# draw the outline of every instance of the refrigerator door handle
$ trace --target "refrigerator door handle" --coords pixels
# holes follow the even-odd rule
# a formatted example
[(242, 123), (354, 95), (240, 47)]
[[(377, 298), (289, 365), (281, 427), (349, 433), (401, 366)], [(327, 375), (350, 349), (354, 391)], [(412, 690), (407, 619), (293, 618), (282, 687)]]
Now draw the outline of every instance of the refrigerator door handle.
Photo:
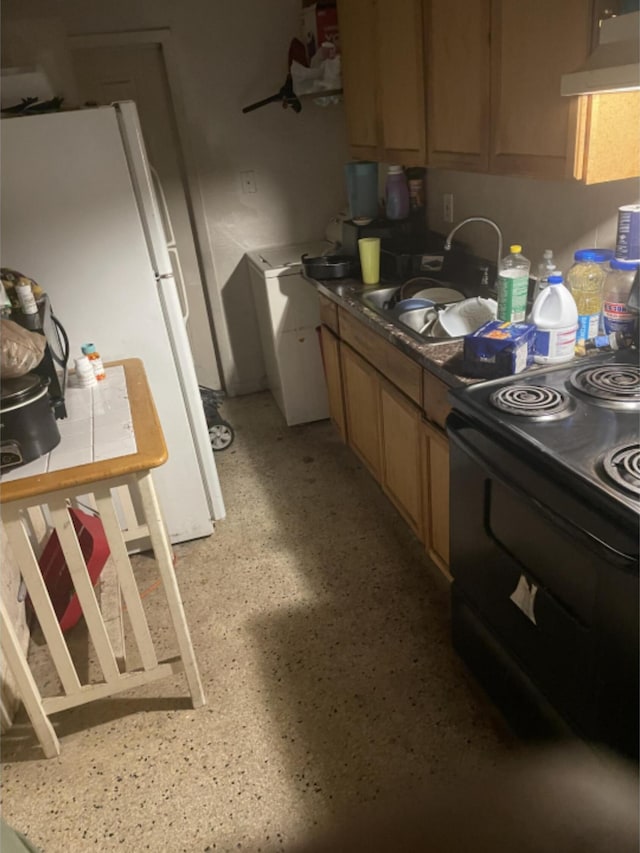
[(189, 301), (178, 251), (175, 246), (168, 246), (167, 248), (172, 260), (172, 264), (175, 274), (176, 281), (182, 296), (181, 301), (182, 314), (185, 324), (189, 317)]
[(162, 218), (164, 223), (168, 247), (175, 247), (176, 243), (164, 190), (157, 172), (153, 165), (149, 163), (149, 168), (153, 178), (157, 195), (161, 203)]

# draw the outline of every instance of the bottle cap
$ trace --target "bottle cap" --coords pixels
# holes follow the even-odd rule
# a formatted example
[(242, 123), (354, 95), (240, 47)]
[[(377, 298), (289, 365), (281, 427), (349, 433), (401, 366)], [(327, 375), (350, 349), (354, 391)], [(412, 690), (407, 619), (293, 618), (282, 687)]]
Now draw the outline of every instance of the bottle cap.
[(402, 174), (403, 172), (403, 167), (400, 165), (390, 165), (388, 168), (388, 174)]
[(81, 346), (81, 351), (86, 355), (90, 354), (95, 352), (96, 350), (95, 344), (91, 343), (86, 343)]
[(611, 268), (620, 270), (631, 271), (637, 270), (640, 266), (640, 261), (632, 261), (616, 258), (615, 257), (611, 259), (610, 264)]
[(614, 251), (607, 249), (602, 249), (590, 248), (576, 251), (574, 255), (575, 261), (590, 261), (598, 263), (604, 263), (611, 260), (614, 256)]
[(548, 285), (554, 285), (563, 284), (563, 278), (562, 274), (558, 273), (554, 273), (549, 275), (548, 280)]
[(514, 244), (510, 246), (510, 252), (513, 254), (517, 254), (521, 253), (522, 249), (522, 246), (518, 244)]

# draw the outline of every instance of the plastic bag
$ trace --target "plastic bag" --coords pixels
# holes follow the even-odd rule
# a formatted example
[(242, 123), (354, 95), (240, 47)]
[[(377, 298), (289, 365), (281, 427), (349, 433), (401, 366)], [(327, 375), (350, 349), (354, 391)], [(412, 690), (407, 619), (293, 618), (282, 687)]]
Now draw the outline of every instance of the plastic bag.
[(16, 378), (22, 376), (35, 368), (42, 360), (46, 345), (46, 337), (38, 333), (29, 331), (13, 321), (3, 318), (0, 321), (0, 375), (3, 379)]

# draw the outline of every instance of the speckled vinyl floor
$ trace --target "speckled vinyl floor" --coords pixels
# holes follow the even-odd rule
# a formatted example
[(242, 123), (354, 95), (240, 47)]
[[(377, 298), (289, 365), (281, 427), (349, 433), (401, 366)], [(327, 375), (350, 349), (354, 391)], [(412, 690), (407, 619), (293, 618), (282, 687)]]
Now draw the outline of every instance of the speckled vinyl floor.
[[(44, 760), (23, 710), (2, 745), (3, 818), (48, 853), (91, 850), (168, 851), (289, 851), (358, 805), (410, 791), (430, 780), (440, 786), (454, 785), (476, 768), (494, 764), (514, 748), (511, 736), (450, 649), (446, 583), (366, 471), (339, 441), (328, 421), (288, 429), (268, 393), (226, 401), (222, 412), (237, 430), (234, 446), (216, 456), (229, 516), (210, 538), (176, 546), (177, 572), (208, 703), (200, 710), (191, 710), (182, 675), (52, 717), (63, 748), (60, 758)], [(156, 639), (168, 652), (174, 649), (162, 595), (155, 585), (154, 561), (143, 555), (134, 559)], [(55, 687), (46, 656), (35, 640), (33, 659), (39, 682)]]

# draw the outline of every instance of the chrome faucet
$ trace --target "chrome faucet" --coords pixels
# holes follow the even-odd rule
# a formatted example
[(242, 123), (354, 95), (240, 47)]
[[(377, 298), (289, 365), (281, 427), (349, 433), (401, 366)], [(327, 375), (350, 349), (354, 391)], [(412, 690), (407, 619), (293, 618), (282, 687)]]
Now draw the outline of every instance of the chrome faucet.
[[(450, 251), (452, 238), (459, 229), (466, 224), (472, 222), (483, 222), (493, 227), (497, 233), (498, 239), (497, 256), (496, 271), (496, 275), (498, 274), (502, 257), (503, 249), (503, 236), (500, 228), (494, 221), (488, 218), (480, 216), (472, 216), (465, 219), (455, 225), (446, 238), (444, 245), (444, 251)], [(483, 275), (483, 284), (485, 283), (485, 279)]]

